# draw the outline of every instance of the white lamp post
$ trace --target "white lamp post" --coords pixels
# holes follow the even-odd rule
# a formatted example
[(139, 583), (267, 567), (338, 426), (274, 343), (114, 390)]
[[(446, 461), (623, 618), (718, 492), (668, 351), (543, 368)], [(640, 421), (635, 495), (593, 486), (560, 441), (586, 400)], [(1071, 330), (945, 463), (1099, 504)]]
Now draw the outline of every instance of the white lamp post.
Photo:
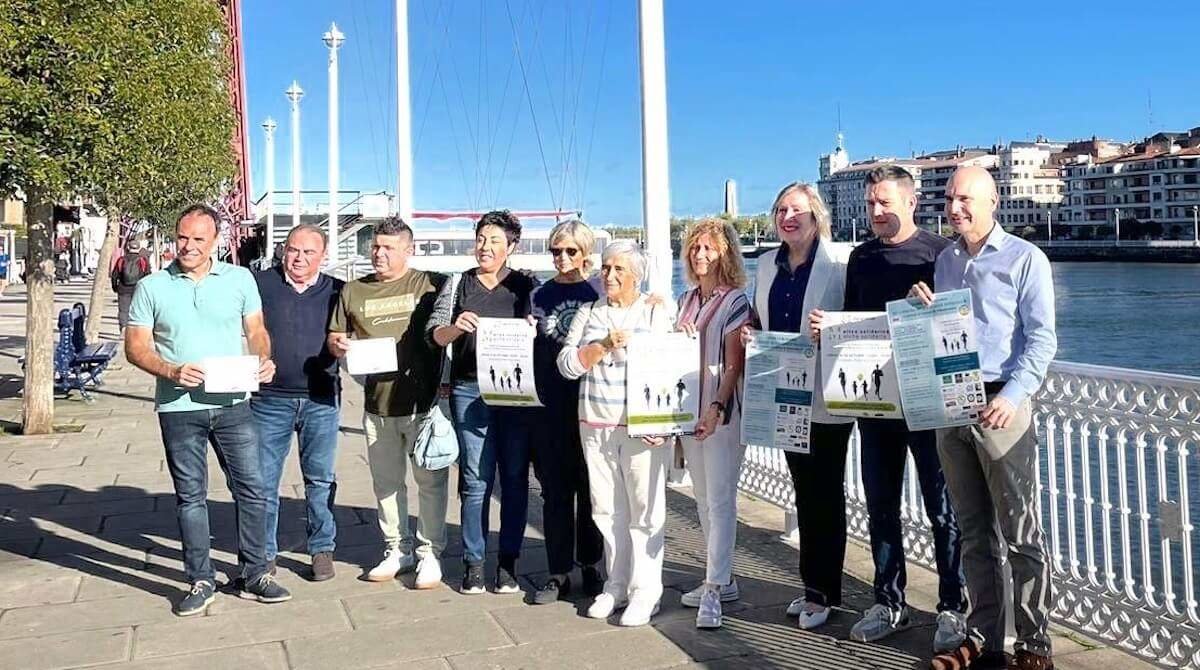
[(300, 113), (299, 104), (305, 93), (295, 80), (285, 93), (291, 105), (292, 157), (291, 181), (292, 191), (292, 227), (300, 224), (301, 204), (301, 180)]
[(339, 164), (338, 109), (338, 49), (344, 41), (344, 37), (334, 22), (323, 36), (324, 43), (329, 49), (328, 74), (329, 96), (328, 194), (329, 204), (329, 242), (327, 252), (327, 262), (331, 266), (338, 262), (339, 238), (338, 212)]
[(411, 222), (413, 207), (413, 168), (411, 126), (411, 111), (408, 36), (408, 0), (395, 0), (397, 98), (396, 102), (397, 128), (397, 215), (407, 222)]
[(265, 199), (266, 211), (266, 234), (265, 255), (269, 264), (273, 259), (274, 249), (274, 209), (273, 205), (275, 184), (275, 156), (274, 133), (277, 127), (276, 123), (270, 116), (262, 124), (265, 134), (265, 165), (266, 195)]
[(1116, 246), (1120, 246), (1120, 215), (1121, 211), (1120, 208), (1115, 208), (1115, 218)]

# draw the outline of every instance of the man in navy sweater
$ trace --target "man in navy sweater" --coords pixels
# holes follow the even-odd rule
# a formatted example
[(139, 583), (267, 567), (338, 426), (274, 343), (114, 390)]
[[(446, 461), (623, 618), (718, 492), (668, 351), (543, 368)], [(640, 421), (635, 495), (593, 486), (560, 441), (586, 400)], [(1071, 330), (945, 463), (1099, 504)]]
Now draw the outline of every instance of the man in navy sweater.
[(312, 558), (312, 581), (322, 581), (334, 577), (333, 554), (337, 529), (333, 513), (336, 489), (334, 468), (340, 415), (340, 388), (337, 360), (326, 348), (326, 328), (345, 282), (320, 273), (328, 238), (321, 227), (302, 223), (291, 230), (285, 243), (283, 264), (255, 274), (262, 301), (266, 328), (274, 344), (272, 354), (278, 370), (272, 382), (263, 385), (250, 401), (260, 436), (260, 459), (268, 502), (266, 518), (266, 553), (272, 573), (275, 569), (280, 480), (294, 432), (298, 437), (300, 465), (305, 487), (307, 518), (307, 549)]

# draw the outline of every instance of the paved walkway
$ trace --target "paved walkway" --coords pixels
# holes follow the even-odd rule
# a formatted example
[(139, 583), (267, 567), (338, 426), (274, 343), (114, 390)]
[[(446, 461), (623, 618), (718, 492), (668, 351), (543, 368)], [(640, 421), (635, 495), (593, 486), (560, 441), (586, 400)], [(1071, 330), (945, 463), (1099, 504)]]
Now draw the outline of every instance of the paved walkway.
[[(400, 667), (415, 669), (529, 668), (810, 668), (851, 669), (928, 667), (936, 578), (926, 570), (910, 567), (910, 598), (915, 609), (915, 627), (877, 645), (847, 642), (850, 626), (870, 603), (870, 552), (852, 543), (847, 556), (846, 605), (820, 634), (800, 632), (782, 610), (799, 591), (796, 550), (777, 539), (783, 520), (778, 508), (742, 497), (735, 568), (744, 596), (727, 607), (724, 629), (704, 632), (694, 629), (694, 611), (680, 608), (679, 596), (702, 579), (703, 541), (687, 490), (670, 490), (664, 606), (652, 625), (631, 630), (581, 616), (587, 601), (533, 607), (524, 603), (528, 594), (464, 596), (449, 586), (431, 591), (413, 591), (410, 576), (385, 585), (361, 581), (360, 574), (378, 558), (379, 540), (361, 429), (361, 393), (350, 382), (343, 414), (339, 457), (337, 578), (320, 584), (304, 581), (302, 484), (294, 457), (288, 464), (282, 487), (280, 574), (295, 600), (279, 605), (260, 605), (221, 593), (205, 616), (182, 621), (171, 613), (171, 603), (181, 595), (182, 574), (173, 498), (152, 406), (152, 379), (117, 360), (95, 402), (85, 404), (77, 395), (57, 403), (57, 420), (78, 430), (44, 437), (0, 437), (0, 668), (286, 668), (301, 669)], [(16, 362), (24, 347), (24, 297), (20, 286), (0, 300), (0, 420), (18, 421), (20, 372)], [(1149, 667), (1129, 656), (1060, 630), (1055, 635), (1058, 667), (1066, 669)], [(210, 462), (214, 555), (220, 572), (234, 567), (231, 498), (214, 460)], [(526, 591), (544, 575), (539, 497), (533, 495), (520, 574)], [(460, 574), (457, 505), (452, 504), (446, 582), (453, 585)], [(58, 287), (63, 304), (87, 300), (86, 285)], [(115, 337), (115, 303), (104, 320), (105, 337)]]

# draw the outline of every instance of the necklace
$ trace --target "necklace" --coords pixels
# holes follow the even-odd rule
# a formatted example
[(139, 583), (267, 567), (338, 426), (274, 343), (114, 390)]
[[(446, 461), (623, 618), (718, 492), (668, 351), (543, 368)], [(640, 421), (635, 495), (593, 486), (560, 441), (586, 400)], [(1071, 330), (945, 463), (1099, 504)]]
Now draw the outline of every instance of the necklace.
[[(608, 305), (609, 309), (606, 314), (607, 319), (611, 330), (627, 331), (627, 327), (631, 319), (635, 313), (635, 308), (639, 305), (641, 298), (639, 294), (625, 309), (625, 313), (619, 326), (616, 324), (612, 313), (613, 309), (623, 309), (615, 307), (611, 304)], [(616, 362), (618, 350), (613, 350), (605, 354), (605, 360), (608, 366), (614, 366)]]

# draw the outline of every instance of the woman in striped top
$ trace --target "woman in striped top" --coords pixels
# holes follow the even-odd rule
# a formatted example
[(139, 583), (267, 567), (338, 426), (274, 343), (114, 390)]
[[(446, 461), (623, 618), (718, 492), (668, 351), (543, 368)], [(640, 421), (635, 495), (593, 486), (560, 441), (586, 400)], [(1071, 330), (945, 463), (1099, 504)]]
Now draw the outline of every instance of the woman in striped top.
[(740, 592), (731, 572), (736, 532), (736, 488), (745, 448), (740, 440), (740, 385), (744, 363), (744, 350), (739, 331), (750, 319), (750, 303), (743, 289), (747, 283), (737, 234), (731, 224), (710, 218), (688, 229), (681, 249), (687, 278), (692, 287), (681, 296), (678, 328), (701, 338), (701, 417), (693, 436), (681, 438), (696, 502), (697, 511), (706, 542), (706, 576), (702, 585), (682, 597), (683, 606), (698, 607), (696, 623), (697, 628), (719, 628), (722, 623), (721, 603), (737, 600)]
[(626, 431), (626, 346), (631, 336), (640, 333), (666, 333), (673, 330), (673, 307), (649, 300), (640, 288), (646, 273), (646, 258), (634, 242), (620, 239), (606, 246), (602, 258), (601, 277), (606, 296), (584, 307), (577, 314), (557, 359), (559, 371), (568, 379), (582, 378), (579, 399), (580, 431), (590, 486), (593, 518), (603, 537), (607, 582), (586, 613), (591, 618), (607, 618), (620, 606), (627, 604), (619, 622), (623, 626), (645, 625), (658, 610), (661, 595), (665, 516), (665, 483), (670, 453), (662, 438), (631, 438)]

